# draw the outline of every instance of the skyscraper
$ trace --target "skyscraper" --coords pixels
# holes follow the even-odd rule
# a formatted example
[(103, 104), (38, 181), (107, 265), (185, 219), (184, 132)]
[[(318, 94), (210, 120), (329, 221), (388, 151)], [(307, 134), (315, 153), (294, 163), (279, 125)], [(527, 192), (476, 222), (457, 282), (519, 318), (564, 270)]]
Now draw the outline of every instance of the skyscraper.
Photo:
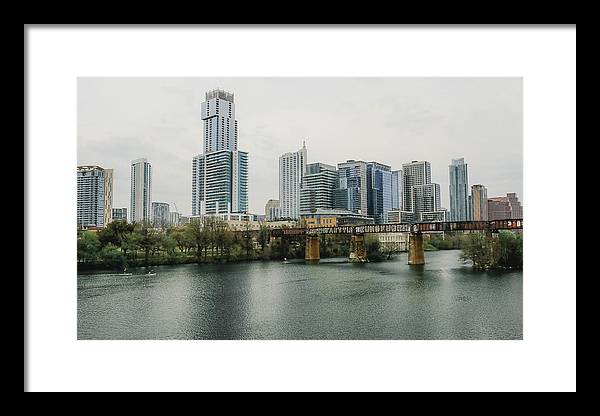
[(467, 164), (464, 163), (464, 158), (452, 159), (452, 163), (449, 166), (449, 185), (450, 207), (450, 219), (453, 221), (465, 221), (470, 220), (470, 216), (468, 198), (469, 194), (468, 173)]
[(131, 179), (130, 216), (131, 222), (135, 222), (150, 221), (151, 212), (152, 172), (152, 166), (145, 158), (141, 158), (132, 161), (131, 166)]
[(170, 217), (169, 215), (170, 211), (170, 207), (168, 203), (160, 202), (152, 202), (151, 207), (152, 205), (152, 223), (154, 227), (161, 228), (165, 228), (169, 225), (170, 221)]
[[(108, 219), (112, 217), (112, 169), (104, 169), (98, 166), (77, 166), (77, 223), (78, 227), (103, 227), (108, 223)], [(110, 214), (106, 213), (107, 208), (111, 210)]]
[(325, 209), (329, 210), (333, 208), (333, 192), (336, 185), (337, 173), (336, 167), (322, 163), (306, 164), (305, 172), (303, 176), (300, 194), (300, 214), (316, 212), (317, 209)]
[(248, 211), (248, 153), (237, 150), (238, 138), (238, 125), (235, 116), (235, 103), (233, 94), (218, 89), (206, 93), (205, 100), (201, 105), (202, 120), (204, 121), (204, 144), (203, 153), (192, 158), (192, 216), (226, 213), (244, 213)]
[(441, 193), (439, 184), (431, 182), (431, 167), (429, 162), (425, 161), (413, 161), (402, 165), (403, 169), (403, 209), (395, 217), (405, 218), (414, 221), (423, 222), (442, 221), (446, 221), (446, 211), (441, 208)]
[(283, 154), (279, 159), (279, 190), (280, 214), (282, 218), (298, 219), (300, 212), (300, 191), (302, 183), (302, 179), (305, 171), (307, 152), (304, 142), (303, 147), (296, 152), (291, 152)]
[(403, 164), (402, 166), (404, 182), (403, 185), (403, 206), (404, 210), (414, 212), (413, 187), (431, 183), (431, 170), (430, 163), (426, 161), (411, 161), (413, 162)]
[(348, 160), (347, 162), (338, 164), (338, 181), (334, 193), (334, 208), (341, 209), (361, 214), (366, 216), (368, 212), (368, 198), (367, 175), (367, 164), (363, 161)]
[(233, 94), (218, 89), (206, 92), (205, 101), (201, 104), (202, 120), (204, 120), (204, 154), (224, 150), (233, 151), (237, 150), (237, 143), (238, 137), (237, 122), (235, 118), (235, 113), (234, 94)]
[(383, 223), (387, 222), (388, 212), (392, 210), (392, 176), (391, 167), (377, 162), (367, 162), (367, 215), (373, 218), (376, 223)]
[(392, 172), (392, 210), (403, 210), (403, 205), (403, 172), (402, 170), (396, 170)]
[(476, 184), (471, 187), (471, 210), (472, 208), (471, 216), (474, 221), (488, 221), (488, 204), (487, 191), (486, 187), (480, 184)]

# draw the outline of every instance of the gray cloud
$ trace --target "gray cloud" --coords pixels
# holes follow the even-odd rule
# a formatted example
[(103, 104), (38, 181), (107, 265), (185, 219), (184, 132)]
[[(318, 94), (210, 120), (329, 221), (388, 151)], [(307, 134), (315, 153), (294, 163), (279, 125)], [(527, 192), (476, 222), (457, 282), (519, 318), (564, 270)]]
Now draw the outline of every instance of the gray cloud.
[(153, 200), (175, 203), (182, 213), (189, 214), (191, 207), (191, 158), (202, 151), (202, 124), (199, 107), (206, 91), (218, 87), (235, 93), (237, 118), (239, 125), (239, 149), (250, 152), (250, 207), (252, 212), (262, 213), (266, 199), (278, 197), (278, 158), (281, 153), (300, 149), (303, 138), (307, 140), (308, 160), (334, 164), (350, 159), (375, 160), (399, 169), (402, 163), (415, 159), (431, 161), (433, 180), (441, 184), (444, 206), (448, 207), (448, 165), (452, 158), (464, 157), (469, 165), (470, 182), (486, 184), (490, 197), (516, 191), (522, 199), (522, 82), (520, 78), (79, 78), (78, 83), (78, 164), (95, 164), (115, 169), (114, 206), (129, 206), (129, 162), (140, 157), (147, 157), (153, 166)]

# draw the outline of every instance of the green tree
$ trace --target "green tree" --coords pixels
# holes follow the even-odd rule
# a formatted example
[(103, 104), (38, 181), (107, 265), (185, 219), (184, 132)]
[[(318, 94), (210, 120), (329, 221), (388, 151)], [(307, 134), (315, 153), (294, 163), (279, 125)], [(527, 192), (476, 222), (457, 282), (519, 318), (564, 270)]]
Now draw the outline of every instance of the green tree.
[(136, 224), (135, 228), (135, 232), (138, 236), (138, 243), (140, 248), (144, 253), (144, 265), (148, 266), (150, 262), (150, 254), (155, 252), (158, 247), (159, 240), (158, 236), (158, 232), (147, 222), (141, 222)]
[(115, 245), (111, 243), (107, 243), (101, 250), (99, 254), (100, 259), (106, 266), (113, 267), (125, 268), (127, 265), (126, 259), (124, 253)]
[(77, 253), (78, 261), (85, 262), (91, 262), (95, 261), (98, 257), (101, 245), (97, 235), (93, 232), (88, 231), (84, 231), (79, 234), (77, 245)]
[(502, 268), (517, 269), (522, 268), (523, 260), (522, 234), (509, 231), (500, 231), (498, 235), (498, 240), (497, 265)]
[(263, 223), (261, 223), (258, 235), (257, 240), (260, 246), (263, 251), (268, 244), (270, 240), (271, 232), (270, 234), (270, 229)]
[(209, 237), (210, 232), (204, 225), (201, 221), (192, 221), (186, 225), (185, 232), (185, 239), (189, 241), (189, 244), (195, 247), (196, 253), (196, 261), (200, 264), (202, 256), (204, 250), (204, 258), (206, 258), (206, 250), (210, 244)]
[(378, 237), (373, 235), (365, 235), (365, 246), (367, 257), (370, 261), (378, 261), (382, 260), (385, 256), (382, 250), (380, 242)]

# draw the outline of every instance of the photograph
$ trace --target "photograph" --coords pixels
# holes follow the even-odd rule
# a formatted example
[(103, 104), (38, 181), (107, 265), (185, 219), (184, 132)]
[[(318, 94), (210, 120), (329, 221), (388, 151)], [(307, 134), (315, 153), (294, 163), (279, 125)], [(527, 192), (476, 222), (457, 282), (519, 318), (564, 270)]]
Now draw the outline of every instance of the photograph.
[(226, 78), (79, 77), (77, 81), (77, 251), (77, 339), (84, 340), (523, 340), (523, 95), (521, 78), (450, 78), (318, 77)]
[(576, 25), (278, 24), (28, 24), (24, 26), (25, 167), (24, 380), (24, 392), (576, 392), (576, 212), (568, 211), (570, 227), (558, 227), (557, 201), (576, 204)]

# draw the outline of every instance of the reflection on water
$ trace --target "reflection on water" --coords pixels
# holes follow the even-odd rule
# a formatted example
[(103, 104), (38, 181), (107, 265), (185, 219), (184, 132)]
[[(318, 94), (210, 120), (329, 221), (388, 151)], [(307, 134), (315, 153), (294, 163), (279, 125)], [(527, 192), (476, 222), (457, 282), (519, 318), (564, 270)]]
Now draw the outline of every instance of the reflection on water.
[(131, 276), (95, 273), (78, 276), (78, 339), (522, 339), (522, 272), (478, 272), (459, 262), (458, 251), (426, 252), (427, 262), (424, 266), (407, 266), (406, 253), (384, 263), (350, 264), (341, 259), (326, 259), (315, 265), (305, 265), (302, 260), (283, 264), (279, 262), (256, 262), (219, 265), (186, 265), (153, 267), (158, 274), (149, 277), (141, 275), (146, 271), (140, 268)]

